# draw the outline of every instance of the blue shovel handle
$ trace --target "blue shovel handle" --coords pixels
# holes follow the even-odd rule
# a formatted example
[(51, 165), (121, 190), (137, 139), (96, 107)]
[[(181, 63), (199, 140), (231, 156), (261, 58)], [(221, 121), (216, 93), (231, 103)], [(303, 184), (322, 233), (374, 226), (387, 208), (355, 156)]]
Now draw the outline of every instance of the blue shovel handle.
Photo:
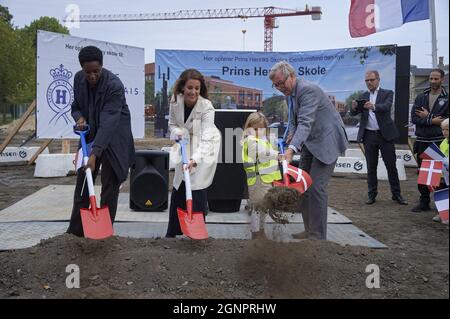
[(278, 141), (278, 145), (279, 149), (281, 155), (284, 155), (285, 154), (284, 149), (285, 144), (283, 139), (279, 139)]
[(83, 157), (87, 157), (88, 156), (88, 152), (86, 140), (86, 135), (89, 134), (90, 130), (90, 129), (89, 125), (86, 125), (84, 130), (77, 130), (75, 125), (74, 127), (74, 133), (80, 136), (80, 139), (83, 153)]
[(186, 153), (185, 145), (186, 143), (182, 140), (178, 140), (177, 143), (179, 143), (181, 148), (182, 160), (183, 164), (188, 164)]

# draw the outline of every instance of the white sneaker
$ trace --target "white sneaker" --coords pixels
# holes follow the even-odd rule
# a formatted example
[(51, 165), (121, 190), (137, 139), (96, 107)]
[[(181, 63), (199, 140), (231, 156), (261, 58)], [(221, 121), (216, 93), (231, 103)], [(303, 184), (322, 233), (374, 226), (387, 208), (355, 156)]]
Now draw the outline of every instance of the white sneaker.
[(441, 222), (441, 219), (439, 215), (437, 215), (433, 217), (432, 220), (436, 222)]

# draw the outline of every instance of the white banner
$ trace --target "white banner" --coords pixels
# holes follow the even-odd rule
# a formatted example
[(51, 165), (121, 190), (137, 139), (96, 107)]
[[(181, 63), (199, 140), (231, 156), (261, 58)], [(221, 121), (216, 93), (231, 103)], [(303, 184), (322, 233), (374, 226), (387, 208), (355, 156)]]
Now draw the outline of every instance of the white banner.
[(79, 138), (73, 132), (74, 121), (71, 115), (71, 105), (74, 99), (73, 90), (73, 82), (75, 74), (81, 69), (78, 59), (79, 52), (84, 46), (93, 45), (104, 51), (103, 66), (118, 76), (124, 85), (126, 100), (131, 113), (131, 124), (134, 138), (143, 138), (145, 134), (144, 104), (145, 100), (144, 81), (144, 49), (136, 47), (105, 42), (38, 30), (37, 39), (37, 138)]

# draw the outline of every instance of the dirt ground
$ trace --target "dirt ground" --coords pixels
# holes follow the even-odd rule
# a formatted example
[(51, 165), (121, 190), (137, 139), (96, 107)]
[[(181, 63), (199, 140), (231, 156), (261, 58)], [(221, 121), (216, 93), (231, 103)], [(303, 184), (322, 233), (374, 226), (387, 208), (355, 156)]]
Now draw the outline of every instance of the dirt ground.
[[(343, 247), (333, 243), (307, 240), (299, 243), (279, 243), (263, 240), (220, 240), (210, 239), (203, 242), (196, 242), (186, 239), (135, 239), (115, 237), (100, 241), (92, 241), (64, 235), (49, 239), (31, 248), (13, 251), (0, 252), (0, 298), (449, 298), (449, 227), (431, 220), (435, 212), (419, 213), (408, 212), (417, 199), (415, 169), (407, 169), (408, 180), (401, 183), (403, 196), (410, 202), (409, 206), (401, 206), (391, 200), (388, 182), (380, 181), (377, 203), (370, 206), (364, 204), (366, 197), (366, 180), (359, 176), (333, 176), (329, 188), (329, 205), (352, 220), (357, 227), (388, 246), (388, 249), (372, 249), (364, 247)], [(33, 178), (34, 166), (0, 166), (0, 210), (50, 184), (74, 184), (75, 176), (44, 179)], [(80, 289), (67, 289), (66, 284), (66, 267), (71, 263), (80, 266)], [(370, 289), (366, 288), (366, 266), (376, 264), (380, 271), (380, 288)], [(137, 142), (137, 148), (148, 148), (149, 143), (156, 148), (166, 145), (167, 140), (147, 141)], [(13, 142), (17, 144), (29, 134), (21, 132)], [(51, 152), (57, 151), (60, 146), (51, 144)], [(0, 136), (3, 141), (5, 134), (3, 130)]]

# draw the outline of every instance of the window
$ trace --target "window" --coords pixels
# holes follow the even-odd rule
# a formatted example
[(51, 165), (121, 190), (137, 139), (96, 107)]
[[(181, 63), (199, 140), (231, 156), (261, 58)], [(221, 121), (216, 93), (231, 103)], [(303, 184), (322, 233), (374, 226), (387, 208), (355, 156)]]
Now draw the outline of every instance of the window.
[(239, 99), (238, 97), (239, 102), (243, 103), (245, 95), (245, 92), (243, 91), (239, 91)]

